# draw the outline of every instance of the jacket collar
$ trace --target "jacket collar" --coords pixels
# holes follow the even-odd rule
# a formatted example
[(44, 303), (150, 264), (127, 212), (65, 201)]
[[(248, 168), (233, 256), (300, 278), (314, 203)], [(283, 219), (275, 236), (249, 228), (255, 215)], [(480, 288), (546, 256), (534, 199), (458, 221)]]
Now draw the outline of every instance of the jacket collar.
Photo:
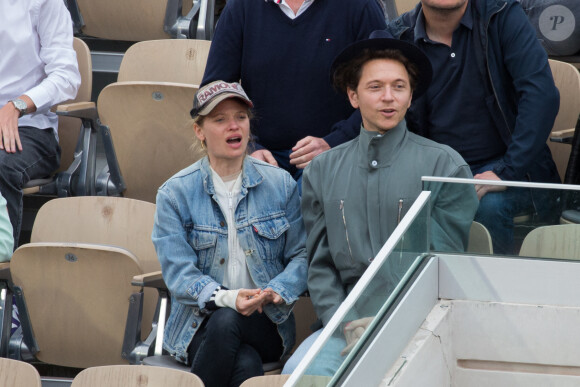
[[(263, 176), (256, 167), (252, 158), (248, 156), (244, 157), (242, 169), (242, 181), (241, 192), (244, 197), (247, 193), (248, 188), (256, 186), (262, 182), (264, 178)], [(205, 191), (210, 195), (215, 195), (215, 189), (211, 175), (209, 160), (206, 155), (201, 161), (200, 170), (202, 174), (202, 179)]]
[(392, 164), (401, 148), (407, 133), (406, 120), (402, 120), (399, 124), (382, 135), (377, 132), (368, 131), (362, 127), (358, 139), (358, 163), (361, 168), (377, 168), (386, 167)]

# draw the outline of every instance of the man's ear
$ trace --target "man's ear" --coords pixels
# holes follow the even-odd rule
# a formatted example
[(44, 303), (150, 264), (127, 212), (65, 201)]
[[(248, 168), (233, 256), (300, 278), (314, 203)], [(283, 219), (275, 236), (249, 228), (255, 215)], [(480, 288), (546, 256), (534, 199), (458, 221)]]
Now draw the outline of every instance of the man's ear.
[(356, 90), (350, 89), (352, 88), (347, 88), (347, 94), (350, 102), (353, 107), (353, 108), (357, 109), (359, 108), (358, 97)]
[(407, 108), (407, 109), (410, 108), (412, 102), (413, 96), (413, 92), (411, 89), (411, 94)]

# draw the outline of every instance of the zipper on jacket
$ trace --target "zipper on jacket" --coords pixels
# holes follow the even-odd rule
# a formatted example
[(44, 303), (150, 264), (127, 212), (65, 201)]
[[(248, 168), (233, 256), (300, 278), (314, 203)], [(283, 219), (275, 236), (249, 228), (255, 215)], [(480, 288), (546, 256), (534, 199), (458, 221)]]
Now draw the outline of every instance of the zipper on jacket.
[(341, 199), (339, 209), (341, 210), (343, 222), (345, 229), (345, 234), (351, 260), (351, 263), (354, 263), (354, 260), (350, 243), (348, 233), (345, 215), (344, 208), (344, 200)]
[(403, 205), (404, 200), (401, 198), (398, 203), (398, 208), (397, 221), (396, 223), (398, 226), (401, 220), (402, 211)]

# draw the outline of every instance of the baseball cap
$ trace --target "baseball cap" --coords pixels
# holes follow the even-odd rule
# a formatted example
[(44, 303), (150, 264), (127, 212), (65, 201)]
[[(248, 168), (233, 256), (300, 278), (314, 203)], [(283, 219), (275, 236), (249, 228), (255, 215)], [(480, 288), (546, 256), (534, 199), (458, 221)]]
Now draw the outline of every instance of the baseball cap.
[(253, 104), (239, 83), (235, 82), (230, 83), (223, 81), (214, 81), (200, 88), (195, 94), (193, 104), (193, 108), (190, 112), (192, 119), (199, 115), (203, 116), (207, 115), (222, 101), (229, 98), (237, 98), (243, 101), (248, 107), (252, 108)]

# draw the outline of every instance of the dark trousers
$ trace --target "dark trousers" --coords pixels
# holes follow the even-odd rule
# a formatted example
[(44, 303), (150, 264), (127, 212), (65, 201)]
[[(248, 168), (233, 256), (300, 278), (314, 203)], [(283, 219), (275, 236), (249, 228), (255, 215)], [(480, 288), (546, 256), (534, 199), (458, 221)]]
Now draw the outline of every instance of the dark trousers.
[(19, 135), (23, 150), (10, 153), (0, 149), (0, 191), (7, 202), (7, 206), (11, 223), (13, 227), (14, 247), (17, 247), (22, 222), (23, 202), (22, 188), (29, 180), (47, 177), (59, 167), (61, 150), (52, 129), (42, 130), (30, 127), (19, 127)]
[(273, 362), (279, 360), (283, 350), (282, 341), (276, 326), (265, 314), (255, 313), (248, 317), (242, 315), (230, 308), (219, 308), (208, 318), (196, 333), (188, 349), (189, 358), (192, 363), (192, 372), (199, 376), (207, 387), (236, 387), (251, 377), (263, 375), (262, 362)]

